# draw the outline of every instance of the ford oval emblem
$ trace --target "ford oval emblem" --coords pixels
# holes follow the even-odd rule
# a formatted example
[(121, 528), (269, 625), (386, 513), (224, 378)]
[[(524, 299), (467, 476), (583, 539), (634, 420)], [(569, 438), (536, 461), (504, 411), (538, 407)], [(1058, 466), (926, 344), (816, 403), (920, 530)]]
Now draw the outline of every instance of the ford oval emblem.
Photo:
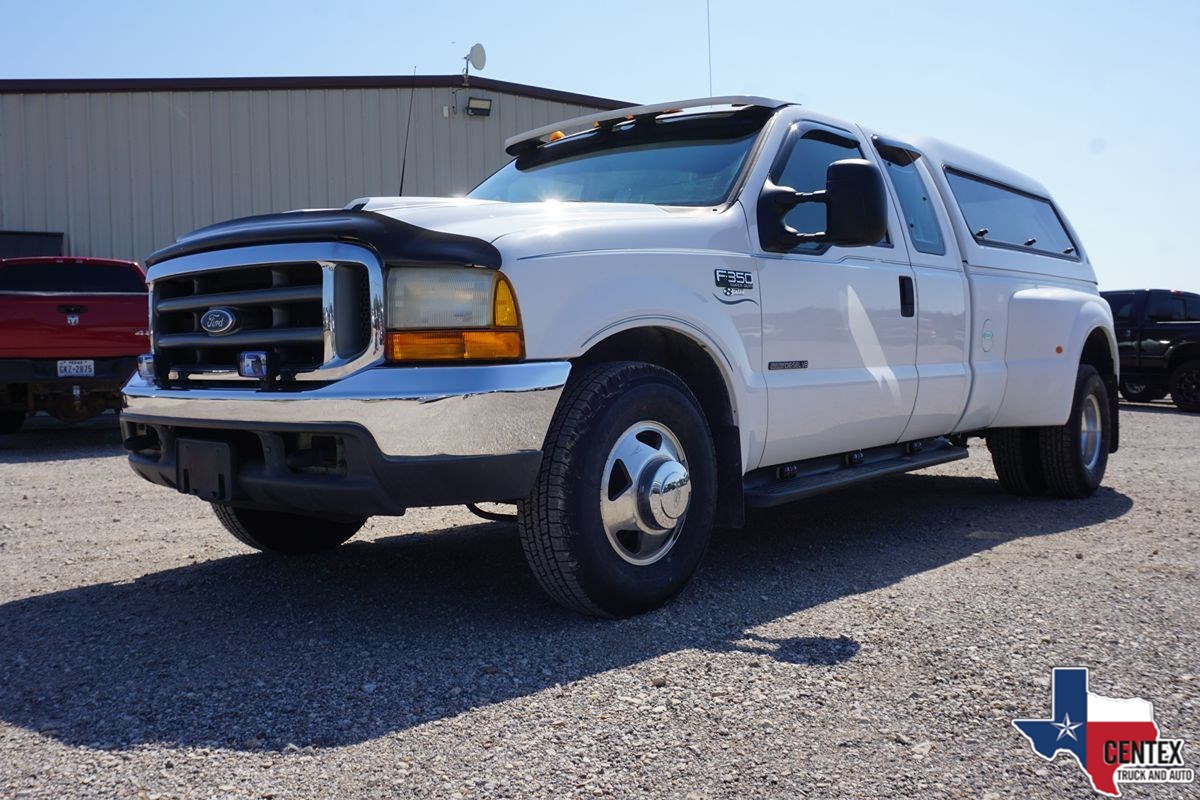
[(200, 326), (207, 333), (214, 336), (224, 335), (232, 332), (236, 325), (237, 319), (231, 310), (224, 308), (211, 308), (200, 317)]

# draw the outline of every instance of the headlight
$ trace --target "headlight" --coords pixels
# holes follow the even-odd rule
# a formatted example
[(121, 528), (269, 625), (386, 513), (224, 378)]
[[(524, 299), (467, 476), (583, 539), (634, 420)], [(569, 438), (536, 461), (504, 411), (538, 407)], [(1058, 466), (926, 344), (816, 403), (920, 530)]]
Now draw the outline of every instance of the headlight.
[(389, 269), (387, 284), (387, 356), (390, 361), (418, 362), (423, 361), (520, 359), (523, 355), (523, 338), (515, 295), (507, 279), (496, 271), (473, 268), (401, 268)]

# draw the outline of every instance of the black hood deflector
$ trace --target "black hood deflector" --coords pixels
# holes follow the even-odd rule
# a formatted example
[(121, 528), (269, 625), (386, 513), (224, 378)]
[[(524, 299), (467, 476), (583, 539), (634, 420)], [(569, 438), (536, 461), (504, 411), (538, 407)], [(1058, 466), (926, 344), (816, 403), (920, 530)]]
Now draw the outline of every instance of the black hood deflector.
[(499, 251), (490, 243), (478, 238), (426, 229), (374, 212), (358, 210), (321, 210), (283, 213), (246, 217), (201, 228), (182, 237), (175, 243), (152, 254), (145, 262), (148, 267), (173, 258), (221, 249), (258, 245), (323, 241), (342, 241), (363, 245), (375, 251), (384, 263), (443, 265), (471, 265), (499, 269), (502, 261)]

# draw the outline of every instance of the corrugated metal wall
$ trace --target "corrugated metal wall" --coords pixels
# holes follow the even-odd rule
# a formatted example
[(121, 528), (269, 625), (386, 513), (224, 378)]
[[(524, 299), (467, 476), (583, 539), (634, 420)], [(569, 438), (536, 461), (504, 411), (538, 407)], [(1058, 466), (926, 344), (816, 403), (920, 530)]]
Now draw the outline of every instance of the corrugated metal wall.
[[(300, 208), (340, 207), (358, 196), (398, 194), (410, 102), (414, 103), (404, 189), (405, 195), (451, 195), (464, 193), (509, 159), (502, 150), (505, 137), (562, 119), (594, 112), (594, 108), (470, 88), (453, 95), (450, 88), (397, 88), (0, 94), (0, 230), (64, 231), (67, 254), (139, 260), (194, 228), (234, 217)], [(489, 97), (493, 103), (490, 117), (471, 117), (464, 113), (468, 97)]]

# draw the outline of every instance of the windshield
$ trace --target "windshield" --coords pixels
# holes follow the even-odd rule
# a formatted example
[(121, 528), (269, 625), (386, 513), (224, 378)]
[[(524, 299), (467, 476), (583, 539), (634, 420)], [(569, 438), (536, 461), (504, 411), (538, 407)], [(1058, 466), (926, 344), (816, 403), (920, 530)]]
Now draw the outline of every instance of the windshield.
[(564, 201), (629, 203), (683, 206), (715, 206), (726, 202), (769, 113), (757, 108), (715, 116), (642, 120), (563, 139), (520, 156), (480, 184), (468, 197), (476, 199), (516, 202)]

